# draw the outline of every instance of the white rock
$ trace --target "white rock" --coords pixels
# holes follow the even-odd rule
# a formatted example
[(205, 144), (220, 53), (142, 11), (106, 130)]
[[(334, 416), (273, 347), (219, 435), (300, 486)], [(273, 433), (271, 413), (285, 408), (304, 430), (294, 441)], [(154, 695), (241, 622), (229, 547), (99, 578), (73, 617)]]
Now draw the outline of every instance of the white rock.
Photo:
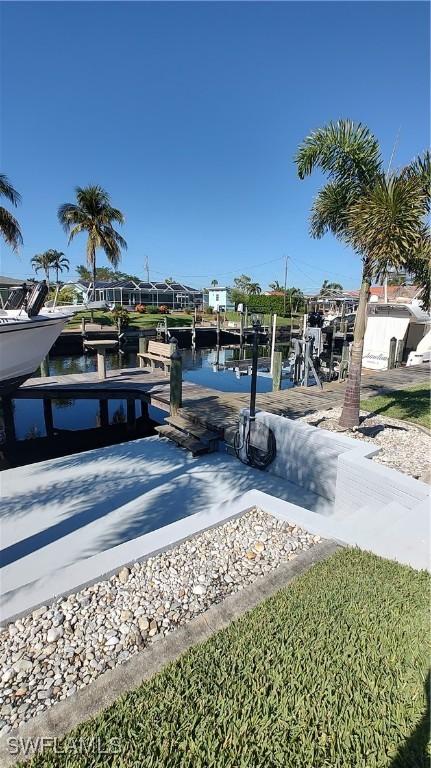
[(2, 676), (2, 683), (7, 683), (14, 679), (16, 675), (16, 671), (12, 667), (8, 669), (7, 669)]
[(128, 568), (124, 567), (119, 571), (118, 576), (119, 581), (123, 584), (126, 584), (129, 578), (130, 572)]
[(62, 635), (62, 634), (59, 628), (55, 627), (52, 627), (48, 630), (47, 635), (47, 641), (49, 644), (57, 642), (58, 640)]
[(200, 596), (202, 596), (207, 592), (206, 587), (202, 584), (197, 584), (193, 586), (192, 590), (193, 594)]

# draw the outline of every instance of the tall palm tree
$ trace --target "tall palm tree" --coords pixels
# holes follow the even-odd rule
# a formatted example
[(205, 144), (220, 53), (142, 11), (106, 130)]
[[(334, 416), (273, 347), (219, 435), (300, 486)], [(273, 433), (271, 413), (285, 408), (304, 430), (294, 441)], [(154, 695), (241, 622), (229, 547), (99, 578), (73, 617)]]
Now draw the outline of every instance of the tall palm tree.
[(49, 276), (50, 270), (53, 266), (52, 261), (52, 252), (48, 250), (40, 254), (36, 254), (31, 260), (31, 264), (35, 272), (43, 271), (48, 285), (49, 285)]
[[(6, 208), (0, 206), (0, 232), (6, 243), (16, 252), (23, 243), (22, 235), (18, 221), (15, 218)], [(21, 195), (17, 192), (9, 181), (6, 175), (0, 173), (0, 195), (6, 198), (13, 206), (17, 207), (21, 200)]]
[[(311, 219), (311, 235), (318, 238), (329, 232), (354, 249), (362, 259), (362, 279), (348, 379), (340, 423), (345, 428), (351, 428), (359, 424), (359, 409), (362, 357), (367, 305), (372, 278), (380, 278), (391, 268), (404, 268), (412, 257), (429, 251), (429, 233), (425, 221), (430, 191), (424, 181), (426, 173), (422, 170), (418, 171), (418, 161), (399, 173), (385, 174), (378, 142), (365, 125), (347, 120), (340, 120), (311, 133), (300, 146), (295, 158), (299, 177), (303, 179), (318, 168), (328, 177), (328, 182), (319, 192), (312, 206)], [(424, 159), (419, 165), (426, 164)]]
[(325, 279), (320, 290), (320, 296), (330, 296), (340, 292), (343, 290), (343, 286), (339, 283), (334, 282), (330, 282)]
[(56, 282), (58, 286), (59, 280), (59, 273), (65, 271), (63, 270), (69, 271), (70, 264), (69, 260), (65, 255), (65, 254), (54, 249), (50, 249), (49, 253), (51, 257), (51, 268), (55, 271), (56, 275)]
[(269, 287), (271, 290), (279, 292), (280, 291), (284, 291), (284, 287), (280, 285), (279, 281), (277, 280), (276, 280), (269, 284)]
[(87, 232), (87, 262), (93, 277), (93, 296), (95, 296), (96, 272), (96, 253), (98, 249), (103, 250), (109, 262), (116, 268), (121, 260), (121, 249), (127, 249), (127, 243), (119, 233), (113, 228), (113, 222), (124, 223), (124, 216), (120, 210), (112, 207), (109, 194), (101, 187), (97, 185), (92, 185), (85, 187), (76, 187), (76, 203), (65, 203), (58, 208), (58, 218), (60, 223), (69, 235), (69, 244), (76, 235), (83, 232)]
[(211, 282), (211, 286), (215, 287), (216, 286), (218, 285), (218, 281), (217, 279), (213, 279)]
[(256, 282), (250, 282), (248, 286), (248, 294), (251, 295), (257, 295), (261, 294), (261, 289), (260, 285)]

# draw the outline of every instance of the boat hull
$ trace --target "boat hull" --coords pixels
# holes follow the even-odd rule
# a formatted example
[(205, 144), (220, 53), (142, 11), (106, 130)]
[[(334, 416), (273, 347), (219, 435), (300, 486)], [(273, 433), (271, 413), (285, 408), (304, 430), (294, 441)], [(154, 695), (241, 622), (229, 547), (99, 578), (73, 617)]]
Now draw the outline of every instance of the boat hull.
[(5, 321), (0, 316), (0, 395), (2, 396), (10, 394), (35, 372), (48, 353), (69, 319), (70, 315), (66, 314), (60, 314), (56, 316), (50, 315), (24, 319), (18, 318)]

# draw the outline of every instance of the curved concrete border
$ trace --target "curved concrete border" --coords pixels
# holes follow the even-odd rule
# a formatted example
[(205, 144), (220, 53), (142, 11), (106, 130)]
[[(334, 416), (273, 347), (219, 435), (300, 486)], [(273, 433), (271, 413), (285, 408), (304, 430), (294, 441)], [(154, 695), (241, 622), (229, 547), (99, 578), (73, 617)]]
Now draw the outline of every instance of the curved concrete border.
[[(135, 655), (128, 661), (106, 672), (89, 685), (9, 733), (0, 739), (0, 766), (8, 768), (20, 760), (27, 759), (37, 750), (38, 740), (60, 739), (80, 723), (96, 716), (122, 695), (135, 688), (160, 671), (163, 666), (173, 661), (197, 643), (203, 642), (236, 619), (285, 586), (318, 562), (328, 557), (338, 549), (339, 545), (332, 541), (325, 541), (301, 553), (295, 559), (284, 564), (266, 576), (258, 578), (255, 582), (210, 608), (186, 624)], [(28, 745), (31, 738), (34, 743), (25, 756), (21, 750), (16, 755), (16, 747), (24, 743)]]

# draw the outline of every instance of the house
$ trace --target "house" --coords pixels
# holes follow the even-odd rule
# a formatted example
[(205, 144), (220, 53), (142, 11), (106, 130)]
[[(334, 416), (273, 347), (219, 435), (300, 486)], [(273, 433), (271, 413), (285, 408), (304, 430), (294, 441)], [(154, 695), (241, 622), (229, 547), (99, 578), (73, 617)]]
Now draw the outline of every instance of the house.
[[(108, 281), (96, 280), (94, 301), (104, 301), (109, 304), (120, 304), (125, 307), (133, 308), (139, 303), (150, 307), (164, 305), (171, 309), (181, 309), (199, 307), (203, 305), (203, 291), (186, 285), (175, 282), (171, 283), (161, 282), (136, 282), (132, 280)], [(80, 280), (70, 284), (83, 299), (93, 299), (93, 281)]]
[(225, 310), (229, 311), (235, 309), (235, 305), (231, 297), (231, 288), (216, 285), (216, 286), (210, 288), (204, 295), (204, 305), (211, 307), (216, 311), (221, 311)]
[(393, 302), (405, 304), (409, 304), (420, 296), (422, 288), (414, 285), (391, 285), (383, 286), (372, 286), (370, 289), (370, 301), (373, 303), (380, 303)]

